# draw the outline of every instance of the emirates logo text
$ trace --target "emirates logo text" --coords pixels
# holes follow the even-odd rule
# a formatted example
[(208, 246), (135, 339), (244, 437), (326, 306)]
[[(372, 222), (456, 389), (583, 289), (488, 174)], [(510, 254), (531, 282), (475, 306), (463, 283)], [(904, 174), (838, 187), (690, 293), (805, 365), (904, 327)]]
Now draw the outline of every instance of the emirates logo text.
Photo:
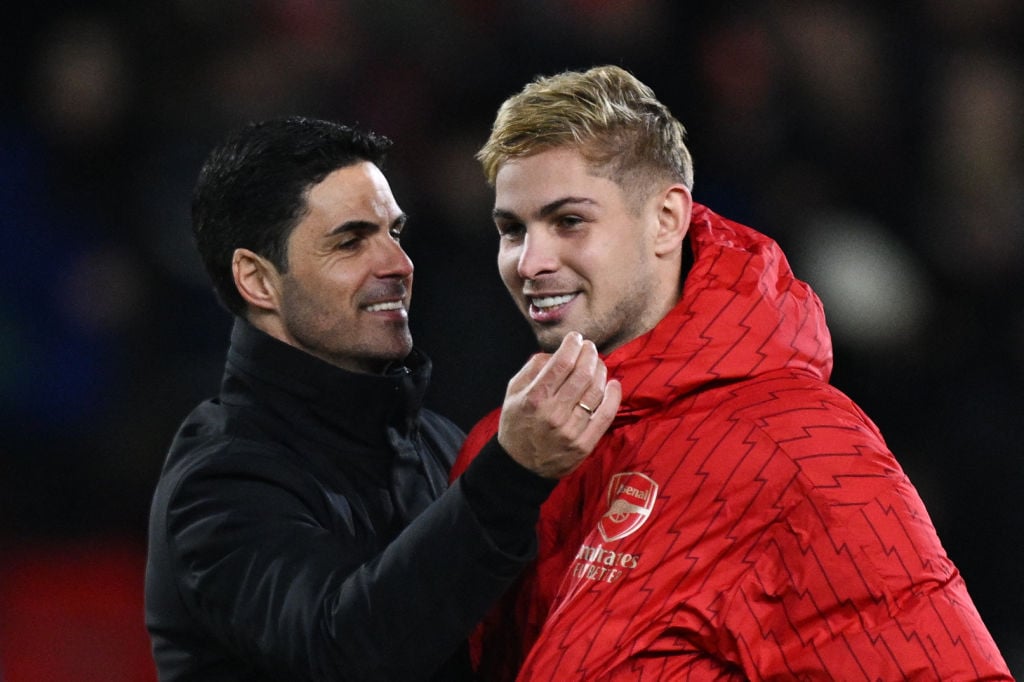
[(571, 570), (573, 577), (596, 581), (612, 583), (622, 576), (625, 570), (636, 568), (639, 564), (640, 554), (621, 553), (608, 550), (599, 545), (592, 547), (585, 545), (581, 545)]
[[(657, 497), (658, 484), (649, 477), (637, 472), (624, 472), (612, 476), (607, 491), (607, 510), (598, 522), (597, 529), (605, 542), (614, 542), (631, 534), (640, 528), (650, 515)], [(572, 576), (577, 579), (610, 583), (617, 582), (626, 572), (639, 567), (640, 554), (612, 551), (599, 543), (594, 545), (582, 544), (575, 557), (571, 570)]]

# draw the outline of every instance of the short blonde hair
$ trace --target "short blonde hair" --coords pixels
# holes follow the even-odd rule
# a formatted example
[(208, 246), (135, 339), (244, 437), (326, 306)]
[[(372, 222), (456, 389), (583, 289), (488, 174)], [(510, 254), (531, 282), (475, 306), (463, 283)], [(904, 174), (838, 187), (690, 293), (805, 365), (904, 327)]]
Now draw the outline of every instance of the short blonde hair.
[(693, 180), (692, 158), (685, 143), (686, 129), (657, 98), (652, 90), (624, 69), (614, 66), (600, 66), (581, 72), (568, 71), (549, 77), (539, 77), (504, 102), (499, 109), (489, 139), (475, 157), (481, 162), (488, 183), (493, 186), (500, 167), (509, 160), (557, 147), (571, 147), (578, 150), (600, 173), (628, 189), (644, 193), (642, 183), (657, 177), (679, 182), (692, 190)]

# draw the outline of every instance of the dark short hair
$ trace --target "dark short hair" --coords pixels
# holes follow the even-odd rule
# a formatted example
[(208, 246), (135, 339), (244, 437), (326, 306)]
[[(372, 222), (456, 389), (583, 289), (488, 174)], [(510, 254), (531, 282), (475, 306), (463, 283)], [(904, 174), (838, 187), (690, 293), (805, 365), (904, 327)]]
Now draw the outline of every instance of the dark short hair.
[(388, 138), (329, 121), (298, 117), (288, 117), (249, 124), (231, 133), (207, 158), (199, 174), (192, 198), (192, 228), (197, 248), (220, 301), (232, 313), (243, 316), (247, 305), (235, 286), (232, 271), (232, 258), (236, 248), (246, 248), (268, 259), (281, 272), (287, 271), (287, 241), (293, 229), (307, 212), (306, 192), (336, 170), (367, 160), (381, 168), (392, 142)]

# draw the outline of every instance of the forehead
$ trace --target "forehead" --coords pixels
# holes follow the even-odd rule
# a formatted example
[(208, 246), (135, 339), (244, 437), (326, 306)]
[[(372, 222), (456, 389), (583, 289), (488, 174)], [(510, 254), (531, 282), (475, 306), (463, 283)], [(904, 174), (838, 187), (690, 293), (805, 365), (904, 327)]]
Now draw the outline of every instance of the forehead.
[(523, 211), (569, 196), (585, 197), (597, 203), (608, 203), (621, 200), (621, 188), (613, 181), (598, 174), (590, 162), (577, 150), (566, 147), (545, 150), (528, 156), (509, 159), (500, 168), (495, 178), (495, 208)]
[(306, 196), (307, 218), (318, 218), (331, 222), (342, 222), (350, 220), (389, 221), (401, 211), (383, 174), (375, 164), (364, 161), (332, 172), (319, 183), (309, 189)]

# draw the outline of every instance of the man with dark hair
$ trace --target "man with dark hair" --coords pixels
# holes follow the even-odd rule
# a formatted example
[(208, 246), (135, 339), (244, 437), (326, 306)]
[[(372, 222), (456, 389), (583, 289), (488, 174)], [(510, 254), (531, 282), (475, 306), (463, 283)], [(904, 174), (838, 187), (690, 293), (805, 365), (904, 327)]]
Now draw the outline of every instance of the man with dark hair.
[(398, 241), (407, 221), (380, 169), (389, 141), (326, 121), (291, 118), (252, 124), (235, 133), (210, 155), (200, 174), (193, 200), (193, 225), (197, 246), (221, 301), (236, 317), (219, 397), (200, 404), (183, 423), (171, 447), (152, 502), (146, 586), (146, 619), (161, 680), (461, 680), (470, 675), (464, 640), (474, 625), (535, 552), (537, 511), (558, 478), (578, 466), (610, 423), (618, 404), (619, 384), (608, 381), (594, 345), (570, 333), (553, 353), (535, 355), (510, 382), (505, 405), (509, 420), (459, 482), (447, 489), (447, 473), (464, 436), (453, 423), (421, 407), (431, 362), (413, 345), (407, 322), (414, 267)]
[[(832, 363), (831, 343), (820, 302), (808, 285), (795, 277), (777, 243), (692, 201), (693, 170), (683, 127), (647, 86), (619, 67), (608, 66), (536, 79), (502, 105), (479, 158), (495, 191), (494, 221), (500, 237), (498, 264), (501, 277), (545, 350), (555, 349), (566, 332), (576, 331), (595, 343), (623, 392), (618, 414), (592, 455), (556, 488), (541, 508), (539, 558), (485, 622), (474, 641), (479, 666), (488, 682), (507, 680), (979, 680), (1011, 678), (954, 565), (944, 551), (921, 500), (871, 420), (828, 381)], [(472, 430), (453, 474), (468, 463), (506, 417), (502, 408)]]

